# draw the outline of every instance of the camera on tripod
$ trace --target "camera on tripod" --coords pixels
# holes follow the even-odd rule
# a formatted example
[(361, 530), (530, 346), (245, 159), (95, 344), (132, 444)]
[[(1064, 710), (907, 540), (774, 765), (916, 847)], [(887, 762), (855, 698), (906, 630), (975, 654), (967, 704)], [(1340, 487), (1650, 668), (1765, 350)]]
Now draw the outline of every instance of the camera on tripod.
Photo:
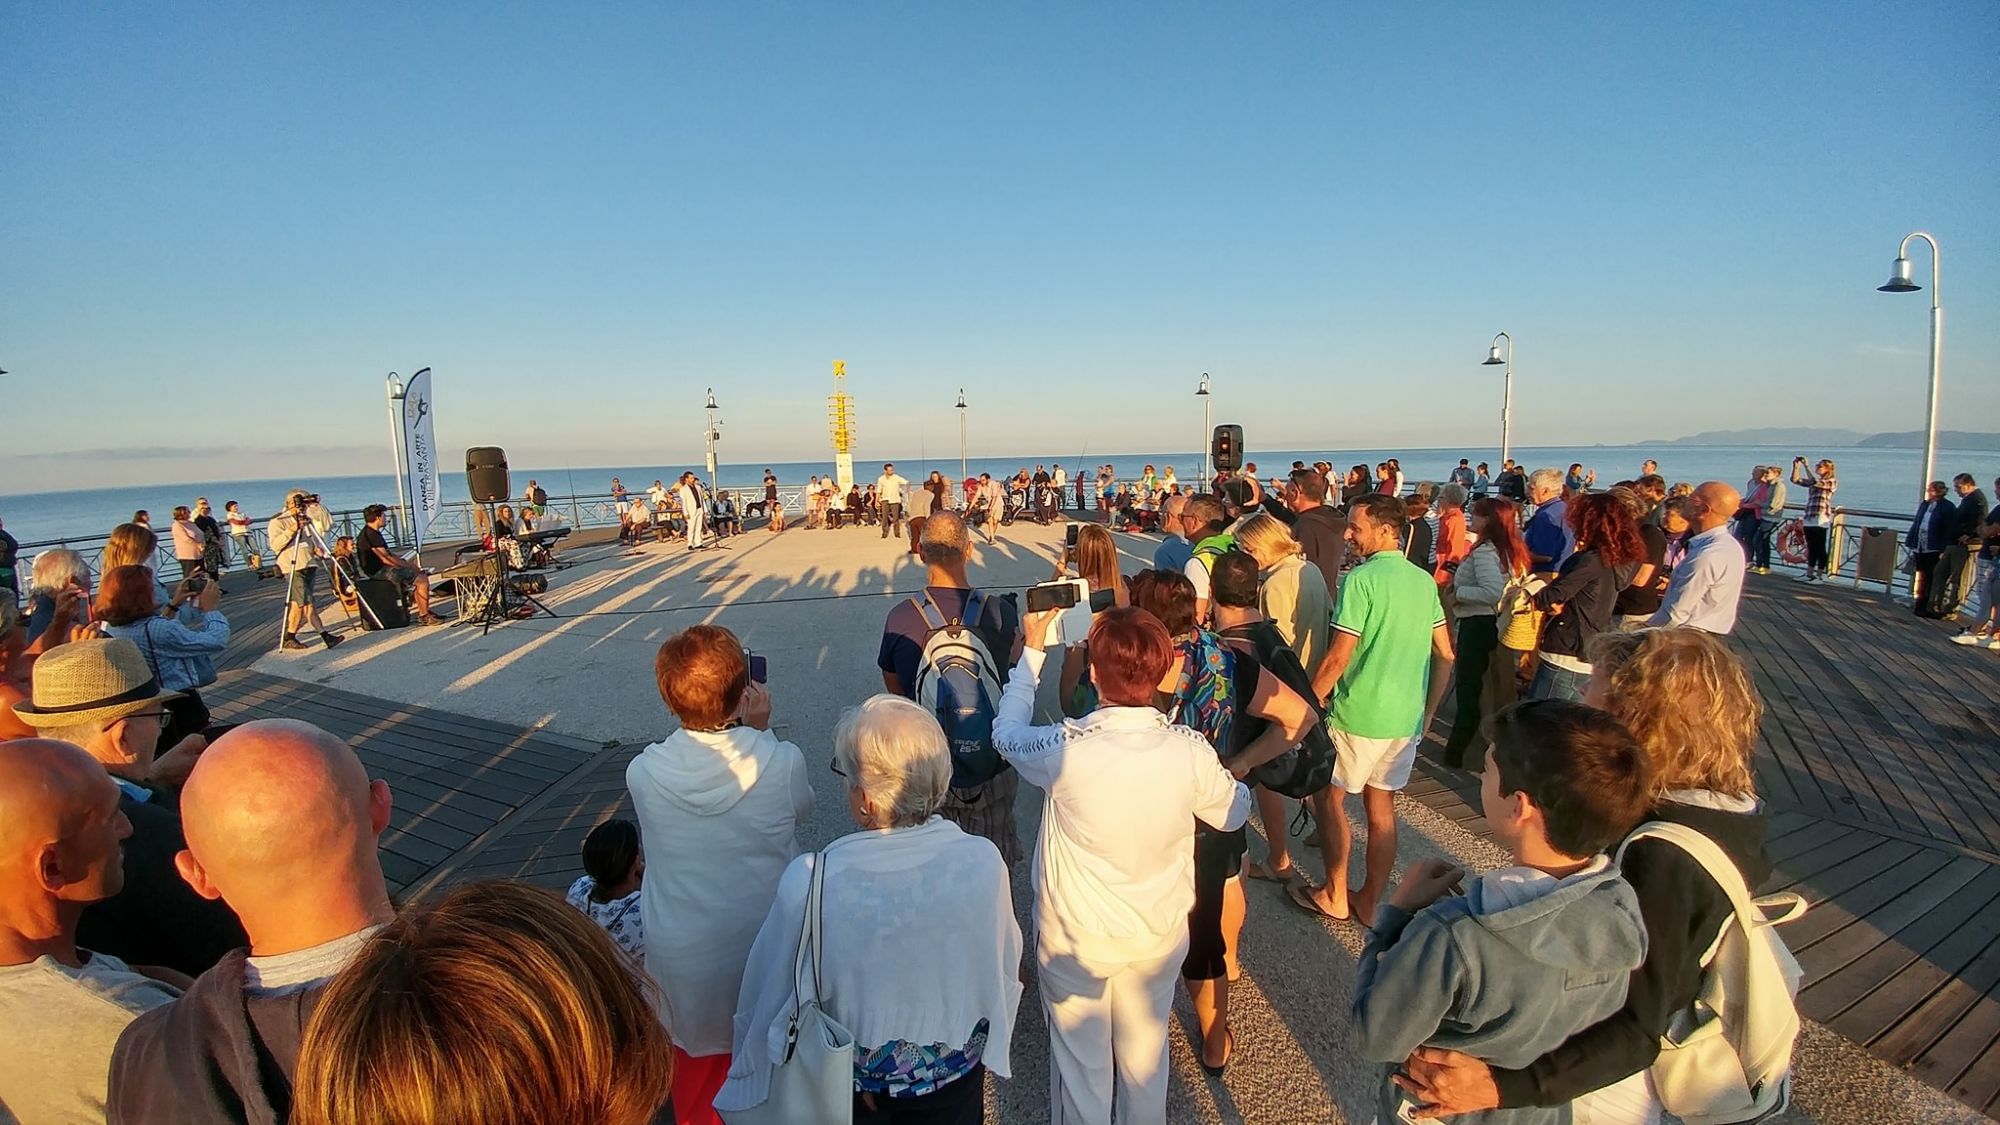
[(320, 502), (319, 494), (299, 493), (292, 497), (292, 510), (299, 514), (305, 514), (311, 506)]

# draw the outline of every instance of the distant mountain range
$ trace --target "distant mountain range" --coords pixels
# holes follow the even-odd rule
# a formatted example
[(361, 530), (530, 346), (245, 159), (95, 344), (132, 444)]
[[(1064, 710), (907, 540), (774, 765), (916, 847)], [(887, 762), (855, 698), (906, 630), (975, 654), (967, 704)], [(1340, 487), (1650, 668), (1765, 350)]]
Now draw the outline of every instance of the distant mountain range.
[[(1921, 449), (1926, 435), (1921, 431), (1868, 433), (1838, 428), (1791, 427), (1766, 427), (1704, 432), (1676, 439), (1661, 439), (1645, 445), (1728, 446), (1760, 447), (1767, 446), (1811, 445), (1817, 447), (1844, 447)], [(1965, 450), (2000, 450), (2000, 433), (1952, 430), (1939, 430), (1938, 443), (1939, 447)]]

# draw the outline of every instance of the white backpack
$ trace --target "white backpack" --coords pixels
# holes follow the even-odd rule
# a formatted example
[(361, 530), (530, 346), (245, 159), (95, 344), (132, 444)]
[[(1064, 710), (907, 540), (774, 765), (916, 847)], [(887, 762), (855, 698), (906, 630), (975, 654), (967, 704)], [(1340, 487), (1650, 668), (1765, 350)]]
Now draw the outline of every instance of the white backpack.
[[(1702, 959), (1700, 988), (1692, 1007), (1674, 1016), (1650, 1072), (1663, 1108), (1690, 1125), (1728, 1125), (1755, 1120), (1788, 1105), (1792, 1050), (1800, 1028), (1795, 999), (1802, 971), (1774, 927), (1804, 915), (1807, 904), (1799, 895), (1787, 892), (1752, 898), (1736, 866), (1721, 848), (1700, 832), (1679, 824), (1655, 821), (1644, 824), (1623, 841), (1618, 859), (1635, 840), (1649, 837), (1667, 841), (1696, 860), (1733, 903), (1733, 912)], [(1766, 908), (1785, 907), (1783, 915), (1769, 918)]]

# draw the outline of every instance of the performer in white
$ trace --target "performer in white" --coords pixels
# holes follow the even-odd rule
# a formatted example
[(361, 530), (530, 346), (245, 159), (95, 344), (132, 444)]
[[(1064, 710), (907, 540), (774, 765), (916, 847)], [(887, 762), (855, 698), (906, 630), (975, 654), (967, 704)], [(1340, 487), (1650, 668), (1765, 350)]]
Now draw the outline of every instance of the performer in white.
[(689, 472), (681, 476), (676, 492), (680, 507), (687, 526), (687, 542), (689, 551), (704, 549), (705, 507), (700, 498), (700, 490), (693, 473)]

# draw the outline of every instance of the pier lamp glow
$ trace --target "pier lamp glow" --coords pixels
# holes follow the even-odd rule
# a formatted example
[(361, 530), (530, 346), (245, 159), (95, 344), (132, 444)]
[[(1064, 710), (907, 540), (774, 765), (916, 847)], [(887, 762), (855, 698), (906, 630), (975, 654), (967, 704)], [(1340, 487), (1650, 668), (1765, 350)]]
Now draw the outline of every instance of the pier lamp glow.
[(1932, 271), (1929, 349), (1929, 386), (1926, 422), (1926, 437), (1922, 479), (1918, 495), (1922, 496), (1933, 478), (1937, 430), (1937, 406), (1940, 384), (1940, 358), (1942, 315), (1939, 295), (1940, 253), (1936, 239), (1927, 232), (1917, 231), (1904, 237), (1892, 268), (1892, 277), (1877, 290), (1892, 293), (1920, 292), (1922, 286), (1913, 281), (1912, 264), (1908, 257), (1908, 247), (1913, 239), (1921, 239), (1929, 245), (1932, 253)]
[(966, 434), (966, 412), (968, 408), (965, 399), (963, 389), (960, 387), (955, 408), (958, 413), (960, 435), (961, 457), (961, 478), (969, 477)]
[(1209, 373), (1202, 372), (1196, 394), (1203, 402), (1204, 420), (1201, 443), (1203, 470), (1199, 491), (1206, 492), (1210, 489), (1213, 476), (1210, 439), (1212, 432), (1212, 402)]
[[(1489, 355), (1481, 364), (1488, 366), (1504, 364), (1503, 401), (1501, 420), (1502, 428), (1501, 456), (1503, 463), (1511, 458), (1511, 390), (1513, 343), (1510, 333), (1503, 331), (1495, 336), (1489, 350)], [(1504, 339), (1506, 343), (1504, 359), (1500, 342)]]
[(387, 375), (386, 384), (395, 472), (398, 519), (401, 527), (409, 527), (408, 498), (406, 494), (407, 475), (405, 465), (403, 406), (405, 395), (405, 386), (398, 373), (392, 371)]

